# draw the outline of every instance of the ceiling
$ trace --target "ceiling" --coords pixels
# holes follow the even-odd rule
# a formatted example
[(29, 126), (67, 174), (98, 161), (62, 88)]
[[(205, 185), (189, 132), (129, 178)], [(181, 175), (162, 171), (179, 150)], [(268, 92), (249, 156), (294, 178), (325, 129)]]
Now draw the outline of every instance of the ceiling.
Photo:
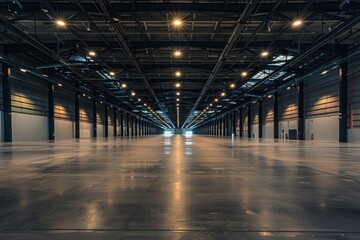
[[(260, 97), (271, 90), (332, 59), (341, 53), (342, 45), (355, 46), (360, 43), (359, 11), (360, 5), (357, 1), (322, 0), (312, 1), (277, 1), (187, 0), (141, 1), (105, 0), (89, 1), (85, 0), (51, 1), (20, 0), (0, 2), (0, 42), (7, 50), (8, 56), (20, 56), (24, 59), (31, 59), (32, 70), (79, 87), (91, 96), (106, 100), (122, 108), (147, 118), (165, 127), (191, 127)], [(300, 26), (293, 26), (294, 20), (301, 20)], [(180, 58), (174, 55), (175, 50), (181, 52)], [(61, 20), (67, 25), (59, 26), (57, 20)], [(94, 51), (97, 56), (89, 56), (89, 51)], [(180, 27), (175, 25), (175, 20), (181, 21)], [(181, 71), (181, 77), (175, 76), (177, 71)], [(264, 51), (268, 51), (268, 56), (261, 56)]]

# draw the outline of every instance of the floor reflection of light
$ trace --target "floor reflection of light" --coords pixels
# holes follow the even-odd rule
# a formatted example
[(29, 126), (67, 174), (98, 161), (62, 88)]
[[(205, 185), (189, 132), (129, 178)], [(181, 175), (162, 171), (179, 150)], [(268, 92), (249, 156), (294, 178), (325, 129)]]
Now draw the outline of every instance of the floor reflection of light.
[(99, 225), (100, 220), (99, 218), (98, 211), (96, 203), (92, 203), (90, 204), (89, 205), (87, 211), (86, 224), (86, 228), (90, 229), (94, 229), (98, 227)]

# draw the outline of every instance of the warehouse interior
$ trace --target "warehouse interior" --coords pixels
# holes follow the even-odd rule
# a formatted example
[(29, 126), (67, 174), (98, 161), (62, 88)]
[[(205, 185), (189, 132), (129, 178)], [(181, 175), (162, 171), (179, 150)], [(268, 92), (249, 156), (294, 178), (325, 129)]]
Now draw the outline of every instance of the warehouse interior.
[(2, 0), (0, 7), (0, 239), (324, 239), (360, 239), (360, 161), (360, 2), (356, 0), (210, 0)]

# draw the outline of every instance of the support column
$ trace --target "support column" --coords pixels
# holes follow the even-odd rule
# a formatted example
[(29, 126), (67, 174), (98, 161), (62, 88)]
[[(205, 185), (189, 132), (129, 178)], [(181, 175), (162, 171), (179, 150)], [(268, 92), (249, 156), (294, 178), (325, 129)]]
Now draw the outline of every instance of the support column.
[(113, 118), (113, 131), (114, 129), (113, 133), (113, 136), (116, 137), (117, 135), (117, 109), (115, 108), (113, 108), (113, 112), (114, 110), (113, 115), (114, 113)]
[(274, 95), (274, 139), (279, 139), (279, 116), (278, 99), (279, 97), (277, 91)]
[(120, 136), (123, 137), (124, 135), (124, 113), (122, 110), (120, 113)]
[(92, 114), (93, 112), (92, 117), (92, 136), (96, 138), (97, 136), (97, 104), (96, 100), (93, 100), (93, 109)]
[(9, 77), (10, 79), (11, 74), (11, 70), (6, 64), (2, 64), (2, 69), (3, 77), (2, 75), (3, 95), (3, 124), (4, 142), (12, 142), (12, 119), (11, 94), (11, 87)]
[(137, 136), (138, 134), (138, 119), (136, 118), (134, 118), (134, 128), (135, 134), (133, 135)]
[(305, 140), (305, 123), (304, 104), (304, 82), (300, 82), (298, 85), (298, 140)]
[(77, 92), (75, 92), (75, 138), (80, 138), (80, 116), (79, 99), (79, 93)]
[(48, 83), (48, 139), (50, 140), (54, 140), (55, 138), (55, 131), (54, 112), (54, 84), (49, 82)]
[(239, 117), (240, 127), (239, 125), (240, 128), (239, 133), (240, 137), (243, 137), (243, 123), (242, 119), (243, 121), (242, 109), (240, 109), (239, 112)]
[[(346, 61), (341, 64), (340, 71), (340, 76), (339, 97), (339, 142), (347, 142), (348, 140), (348, 105), (347, 107), (348, 99), (347, 101), (348, 96), (347, 89), (348, 85), (347, 83), (348, 79), (347, 74), (348, 76), (348, 62)], [(344, 58), (348, 56), (348, 48), (347, 46), (343, 46), (342, 53), (342, 58)]]
[(222, 118), (222, 136), (226, 136), (226, 118), (224, 115)]
[(130, 134), (130, 126), (129, 113), (126, 113), (126, 136), (129, 136)]
[(258, 113), (259, 123), (258, 121), (259, 127), (258, 125), (259, 131), (259, 138), (263, 138), (263, 109), (262, 111), (263, 105), (262, 101), (261, 99), (258, 103)]
[(248, 108), (248, 138), (252, 138), (252, 130), (251, 125), (252, 127), (251, 122), (252, 124), (251, 119), (251, 105), (249, 105)]
[(105, 117), (105, 135), (104, 133), (105, 137), (108, 137), (108, 107), (109, 106), (105, 105), (105, 115), (104, 113)]
[(131, 136), (134, 136), (134, 118), (131, 114)]
[(233, 132), (234, 136), (237, 136), (236, 129), (237, 123), (236, 119), (237, 120), (236, 116), (237, 114), (236, 113), (238, 112), (233, 112), (232, 121)]

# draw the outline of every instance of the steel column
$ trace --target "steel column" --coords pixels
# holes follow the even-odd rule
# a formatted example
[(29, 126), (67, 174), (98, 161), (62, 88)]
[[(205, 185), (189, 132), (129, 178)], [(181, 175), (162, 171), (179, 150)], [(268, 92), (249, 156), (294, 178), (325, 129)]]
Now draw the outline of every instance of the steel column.
[(113, 133), (113, 136), (116, 137), (117, 135), (117, 109), (115, 108), (113, 108), (113, 112), (114, 110), (113, 115), (114, 113), (113, 118), (113, 131), (114, 129)]
[(80, 138), (80, 114), (79, 97), (79, 93), (77, 92), (75, 92), (75, 138)]
[[(347, 101), (348, 95), (348, 88), (347, 90), (348, 85), (347, 80), (348, 82), (348, 62), (346, 61), (341, 64), (340, 71), (340, 76), (339, 97), (339, 129), (339, 142), (347, 142), (348, 140), (348, 105), (347, 107), (348, 99)], [(348, 46), (343, 46), (342, 51), (342, 58), (344, 58), (348, 56)]]
[(123, 137), (124, 135), (124, 113), (122, 110), (120, 113), (120, 136)]
[(104, 113), (105, 117), (105, 137), (108, 137), (108, 107), (109, 106), (105, 105), (105, 115)]
[(93, 129), (92, 131), (93, 137), (97, 137), (97, 104), (96, 100), (93, 100), (92, 119), (92, 129)]
[(304, 82), (300, 82), (298, 85), (298, 140), (305, 140), (305, 123), (304, 104)]
[(54, 140), (55, 138), (55, 131), (54, 112), (54, 84), (49, 82), (48, 83), (48, 139), (50, 140)]
[(252, 123), (251, 118), (251, 105), (249, 105), (248, 108), (248, 138), (252, 138), (252, 127), (251, 129), (252, 124), (250, 123)]
[(237, 136), (236, 130), (237, 122), (237, 117), (236, 119), (237, 114), (236, 113), (238, 112), (233, 112), (232, 121), (233, 132), (234, 136)]
[(11, 69), (6, 64), (2, 64), (2, 75), (3, 95), (3, 124), (4, 142), (12, 142), (12, 119), (11, 94), (11, 87), (9, 77), (10, 79), (11, 73)]
[(129, 136), (130, 134), (130, 126), (129, 113), (126, 113), (126, 136)]
[(240, 128), (239, 133), (240, 137), (243, 137), (243, 118), (242, 109), (239, 110), (239, 115), (240, 127), (239, 125)]
[(263, 104), (261, 100), (258, 103), (258, 115), (259, 123), (258, 121), (259, 134), (259, 138), (263, 138), (263, 109), (262, 111), (263, 107)]
[(279, 116), (278, 99), (279, 97), (277, 91), (274, 95), (274, 104), (273, 102), (274, 106), (274, 139), (279, 139)]

